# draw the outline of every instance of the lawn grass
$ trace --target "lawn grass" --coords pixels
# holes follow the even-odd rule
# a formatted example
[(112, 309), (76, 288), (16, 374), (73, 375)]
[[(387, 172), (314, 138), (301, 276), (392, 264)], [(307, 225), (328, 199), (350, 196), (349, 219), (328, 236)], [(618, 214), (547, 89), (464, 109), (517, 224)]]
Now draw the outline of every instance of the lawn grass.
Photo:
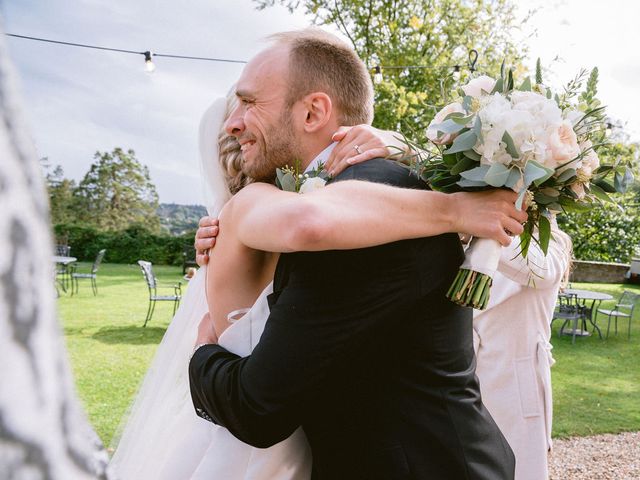
[[(105, 444), (110, 445), (112, 438), (138, 387), (171, 318), (172, 306), (171, 302), (159, 302), (152, 320), (146, 328), (142, 328), (148, 303), (147, 288), (138, 265), (102, 264), (98, 277), (99, 296), (94, 297), (88, 282), (81, 283), (79, 295), (62, 294), (57, 302), (78, 391), (93, 425)], [(633, 320), (631, 342), (626, 339), (626, 324), (622, 324), (618, 336), (611, 334), (608, 340), (600, 340), (597, 335), (576, 339), (575, 345), (571, 345), (571, 337), (557, 337), (560, 321), (554, 323), (552, 340), (556, 362), (552, 370), (554, 394), (554, 437), (640, 430), (640, 307)], [(617, 299), (625, 288), (640, 292), (640, 285), (574, 284), (574, 288), (583, 288), (609, 293)], [(183, 281), (183, 291), (186, 286), (179, 267), (153, 266), (161, 282)], [(80, 269), (88, 270), (90, 264), (80, 264)]]

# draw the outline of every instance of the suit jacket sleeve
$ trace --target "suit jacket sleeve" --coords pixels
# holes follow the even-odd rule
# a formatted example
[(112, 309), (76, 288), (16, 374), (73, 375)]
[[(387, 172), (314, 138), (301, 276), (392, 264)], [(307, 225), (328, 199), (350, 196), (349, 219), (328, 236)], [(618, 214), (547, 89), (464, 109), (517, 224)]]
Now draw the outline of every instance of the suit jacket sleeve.
[[(239, 439), (254, 446), (265, 448), (285, 439), (301, 424), (305, 406), (316, 395), (331, 388), (332, 380), (340, 373), (340, 368), (362, 346), (363, 338), (383, 338), (385, 322), (397, 308), (406, 285), (382, 285), (367, 273), (362, 273), (339, 259), (350, 259), (341, 251), (333, 262), (330, 251), (300, 254), (312, 258), (323, 258), (318, 264), (324, 279), (332, 279), (344, 286), (329, 285), (330, 292), (312, 292), (300, 285), (287, 285), (273, 305), (260, 342), (249, 357), (240, 358), (217, 345), (203, 346), (194, 353), (189, 366), (191, 396), (198, 415), (226, 427)], [(349, 168), (337, 179), (360, 179), (378, 181), (418, 189), (421, 184), (402, 167), (391, 167), (383, 160), (376, 160)], [(403, 246), (385, 245), (384, 257)], [(354, 295), (349, 287), (358, 284), (358, 294)], [(387, 173), (378, 178), (380, 167)], [(383, 272), (379, 275), (394, 275), (393, 271)], [(302, 272), (312, 277), (317, 272)], [(394, 264), (390, 261), (388, 269), (393, 270)]]

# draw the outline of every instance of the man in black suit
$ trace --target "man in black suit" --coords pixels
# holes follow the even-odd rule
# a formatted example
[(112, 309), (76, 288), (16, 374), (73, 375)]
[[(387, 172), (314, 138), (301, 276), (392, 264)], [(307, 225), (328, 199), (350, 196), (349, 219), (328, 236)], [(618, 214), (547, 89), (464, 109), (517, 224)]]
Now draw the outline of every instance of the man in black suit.
[[(302, 424), (313, 452), (313, 479), (512, 479), (515, 459), (507, 443), (481, 402), (475, 373), (471, 310), (455, 306), (444, 295), (464, 257), (455, 233), (356, 250), (290, 253), (281, 255), (274, 279), (274, 292), (269, 298), (271, 313), (260, 341), (250, 357), (240, 358), (217, 345), (214, 338), (200, 330), (197, 347), (189, 366), (192, 398), (198, 414), (229, 429), (240, 440), (258, 447), (268, 447), (286, 438)], [(274, 45), (254, 58), (246, 67), (235, 89), (240, 103), (225, 126), (242, 144), (245, 173), (262, 180), (272, 179), (276, 168), (299, 160), (306, 169), (326, 155), (333, 131), (339, 126), (371, 122), (372, 90), (368, 71), (351, 50), (331, 36), (313, 30), (280, 35)], [(405, 188), (427, 188), (410, 171), (391, 161), (378, 159), (347, 169), (333, 181), (352, 179), (384, 183)]]

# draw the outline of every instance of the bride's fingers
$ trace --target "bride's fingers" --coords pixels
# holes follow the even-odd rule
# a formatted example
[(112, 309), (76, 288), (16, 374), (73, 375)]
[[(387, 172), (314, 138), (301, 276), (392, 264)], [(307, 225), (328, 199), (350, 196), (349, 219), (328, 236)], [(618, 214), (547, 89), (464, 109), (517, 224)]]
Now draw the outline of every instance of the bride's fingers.
[(205, 227), (214, 226), (218, 225), (218, 220), (216, 217), (208, 216), (203, 216), (199, 221), (198, 227)]
[(194, 242), (194, 246), (197, 252), (201, 253), (214, 247), (216, 241), (216, 237), (209, 237), (205, 238), (202, 238), (198, 239)]
[(208, 250), (203, 253), (201, 253), (197, 251), (196, 258), (196, 262), (198, 266), (202, 267), (206, 267), (209, 261), (209, 259)]
[(506, 218), (503, 223), (503, 228), (514, 236), (520, 235), (524, 230), (523, 225), (516, 220), (512, 218)]

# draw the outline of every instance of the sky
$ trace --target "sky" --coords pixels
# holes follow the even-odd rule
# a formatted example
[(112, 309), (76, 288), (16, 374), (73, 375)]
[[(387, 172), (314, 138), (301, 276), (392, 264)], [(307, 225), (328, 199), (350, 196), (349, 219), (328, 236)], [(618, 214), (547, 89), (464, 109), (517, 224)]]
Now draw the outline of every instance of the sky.
[[(217, 96), (224, 96), (241, 73), (242, 64), (155, 58), (156, 71), (152, 74), (145, 73), (143, 56), (61, 46), (5, 37), (20, 79), (25, 113), (39, 156), (48, 158), (50, 164), (62, 166), (67, 177), (80, 180), (88, 170), (96, 151), (110, 151), (117, 146), (135, 150), (137, 159), (148, 167), (162, 203), (203, 204), (203, 196), (199, 166), (197, 136), (200, 117)], [(187, 3), (159, 0), (14, 0), (9, 2), (0, 0), (0, 11), (5, 32), (138, 51), (149, 50), (160, 53), (247, 60), (264, 46), (264, 37), (278, 31), (301, 28), (312, 23), (301, 13), (291, 13), (283, 7), (272, 7), (258, 12), (250, 0), (191, 0)], [(518, 3), (521, 17), (531, 8), (539, 9), (520, 35), (529, 46), (532, 66), (539, 55), (553, 73), (546, 81), (556, 86), (563, 84), (581, 68), (600, 67), (600, 98), (608, 107), (609, 114), (623, 125), (632, 140), (640, 140), (640, 115), (635, 111), (640, 104), (640, 54), (635, 50), (640, 43), (637, 21), (640, 16), (640, 3), (635, 0), (529, 0)]]

